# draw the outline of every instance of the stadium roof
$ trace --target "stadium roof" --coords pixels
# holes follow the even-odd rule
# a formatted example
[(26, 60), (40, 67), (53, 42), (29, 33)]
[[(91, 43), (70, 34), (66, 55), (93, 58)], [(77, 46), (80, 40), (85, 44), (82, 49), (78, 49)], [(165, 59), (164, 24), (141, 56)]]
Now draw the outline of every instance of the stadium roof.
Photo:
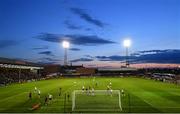
[(26, 69), (33, 69), (31, 70), (36, 69), (43, 69), (43, 67), (39, 67), (31, 66), (17, 65), (9, 64), (0, 64), (0, 67), (5, 68), (13, 68)]
[(43, 67), (42, 67), (38, 64), (30, 62), (28, 62), (20, 60), (13, 59), (5, 58), (0, 57), (0, 67), (3, 68), (13, 68), (28, 69), (43, 69)]
[(0, 57), (0, 64), (5, 64), (18, 65), (32, 66), (40, 67), (41, 65), (36, 63), (28, 62), (23, 60), (13, 59), (6, 58)]

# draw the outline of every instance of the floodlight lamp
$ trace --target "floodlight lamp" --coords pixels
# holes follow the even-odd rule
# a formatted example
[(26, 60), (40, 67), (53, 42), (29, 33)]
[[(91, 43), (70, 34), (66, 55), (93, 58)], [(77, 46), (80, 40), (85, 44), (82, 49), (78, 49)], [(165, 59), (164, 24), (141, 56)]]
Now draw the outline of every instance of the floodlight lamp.
[(68, 41), (63, 41), (62, 44), (63, 48), (69, 48), (69, 44), (70, 45)]
[(124, 47), (130, 47), (131, 45), (131, 40), (130, 39), (126, 39), (126, 41), (125, 39), (123, 43)]

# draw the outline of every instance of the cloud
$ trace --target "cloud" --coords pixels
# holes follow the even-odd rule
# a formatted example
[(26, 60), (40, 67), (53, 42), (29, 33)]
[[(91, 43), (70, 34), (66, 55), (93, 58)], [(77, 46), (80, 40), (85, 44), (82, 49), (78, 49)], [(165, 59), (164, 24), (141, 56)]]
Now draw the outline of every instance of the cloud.
[(0, 48), (5, 48), (11, 46), (13, 46), (19, 44), (19, 42), (12, 40), (0, 40)]
[(39, 61), (37, 63), (39, 64), (46, 65), (55, 64), (59, 64), (57, 62), (45, 61)]
[(41, 46), (43, 47), (39, 47), (31, 48), (34, 50), (39, 50), (48, 49), (50, 47), (46, 46)]
[(56, 64), (60, 62), (61, 60), (53, 58), (45, 57), (41, 58), (39, 58), (37, 63), (42, 64)]
[(131, 53), (130, 56), (140, 56), (140, 53), (136, 52), (135, 53)]
[[(128, 57), (130, 62), (133, 63), (171, 63), (180, 64), (180, 50), (160, 50), (156, 51), (152, 50), (147, 50), (149, 51), (140, 51)], [(118, 55), (114, 55), (112, 56), (96, 56), (96, 60), (97, 59), (100, 61), (125, 61), (127, 57)], [(157, 52), (156, 53), (152, 53), (153, 52)], [(152, 52), (150, 53), (148, 52)], [(136, 55), (138, 56), (135, 56)]]
[(45, 57), (46, 58), (39, 58), (44, 61), (49, 61), (53, 62), (62, 61), (58, 59)]
[(75, 30), (79, 30), (83, 28), (80, 26), (75, 25), (69, 21), (67, 20), (65, 20), (64, 23), (67, 27), (69, 29)]
[(99, 20), (92, 17), (87, 13), (86, 14), (85, 10), (78, 8), (70, 8), (71, 12), (77, 15), (82, 19), (92, 24), (102, 28), (106, 26), (106, 24)]
[(168, 50), (151, 50), (139, 51), (131, 54), (131, 56), (137, 56), (150, 54), (163, 53), (171, 51), (176, 51), (174, 50), (166, 49)]
[(37, 38), (44, 41), (59, 43), (65, 40), (69, 41), (71, 44), (80, 45), (89, 46), (93, 46), (105, 44), (110, 44), (115, 43), (115, 42), (101, 38), (95, 35), (77, 35), (79, 34), (69, 35), (70, 34), (64, 35), (55, 34), (47, 33), (43, 33), (39, 35), (35, 38)]
[(93, 56), (89, 55), (84, 55), (85, 57), (93, 59), (91, 58), (95, 58)]
[(126, 57), (125, 56), (113, 55), (111, 56), (98, 56), (94, 57), (101, 61), (122, 61), (126, 59)]
[(150, 50), (140, 51), (136, 53), (143, 54), (148, 54), (159, 53), (163, 53), (171, 50), (166, 49), (168, 50)]
[(71, 60), (71, 62), (86, 62), (93, 61), (93, 59), (85, 58), (81, 58), (77, 59)]
[(90, 28), (85, 28), (86, 31), (92, 31), (92, 29)]
[(69, 20), (65, 20), (64, 23), (64, 24), (68, 29), (75, 30), (80, 30), (91, 31), (92, 29), (91, 28), (87, 28), (82, 26), (79, 26), (74, 24), (70, 21)]
[(47, 58), (49, 57), (45, 58), (41, 58), (41, 60), (51, 61), (55, 62), (56, 61), (61, 61), (59, 59), (51, 58)]
[(71, 48), (68, 50), (75, 51), (80, 51), (82, 49), (76, 48)]
[(54, 56), (51, 51), (43, 51), (38, 53), (39, 54), (51, 56)]
[(149, 54), (144, 54), (140, 56), (137, 58), (136, 57), (136, 62), (147, 63), (178, 63), (179, 65), (180, 61), (180, 58), (179, 60), (180, 56), (180, 50), (162, 50), (158, 51), (158, 53), (153, 53), (151, 54), (147, 53)]

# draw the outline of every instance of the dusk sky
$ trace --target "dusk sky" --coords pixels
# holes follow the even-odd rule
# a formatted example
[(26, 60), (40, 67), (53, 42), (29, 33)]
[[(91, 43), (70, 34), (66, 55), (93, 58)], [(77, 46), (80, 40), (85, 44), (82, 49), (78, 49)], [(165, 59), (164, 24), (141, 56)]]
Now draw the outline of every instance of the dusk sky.
[(131, 55), (129, 58), (131, 63), (142, 64), (146, 63), (150, 64), (180, 64), (180, 0), (0, 0), (0, 57), (22, 59), (39, 63), (44, 63), (63, 64), (64, 51), (61, 44), (62, 40), (68, 40), (70, 43), (70, 47), (68, 51), (68, 60), (75, 64), (83, 64), (89, 66), (102, 66), (111, 67), (120, 66), (125, 59), (125, 49), (122, 43), (125, 38), (131, 39), (132, 45), (129, 50)]

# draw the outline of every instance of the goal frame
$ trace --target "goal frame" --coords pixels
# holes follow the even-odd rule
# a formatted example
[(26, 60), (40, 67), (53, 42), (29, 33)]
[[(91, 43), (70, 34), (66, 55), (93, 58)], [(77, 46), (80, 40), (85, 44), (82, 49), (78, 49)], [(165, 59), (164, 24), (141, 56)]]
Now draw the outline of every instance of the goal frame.
[[(72, 111), (74, 111), (75, 107), (76, 97), (76, 93), (83, 94), (82, 90), (74, 90), (72, 93)], [(118, 103), (119, 101), (118, 105), (119, 104), (120, 111), (122, 111), (121, 100), (121, 94), (120, 90), (113, 90), (113, 93), (117, 93), (118, 95)], [(94, 90), (94, 93), (107, 93), (108, 90)]]

